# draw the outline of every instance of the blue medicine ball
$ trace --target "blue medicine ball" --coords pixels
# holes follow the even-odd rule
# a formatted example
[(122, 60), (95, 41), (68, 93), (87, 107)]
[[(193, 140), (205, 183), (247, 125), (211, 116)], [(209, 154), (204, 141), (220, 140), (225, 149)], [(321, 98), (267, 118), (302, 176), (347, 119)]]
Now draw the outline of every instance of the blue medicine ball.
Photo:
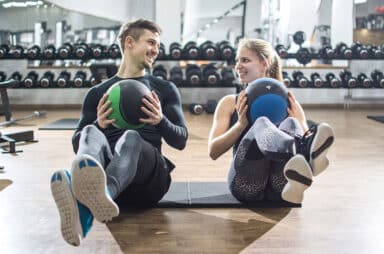
[(264, 116), (270, 119), (270, 121), (276, 125), (279, 125), (288, 115), (287, 111), (288, 103), (288, 91), (286, 87), (282, 83), (277, 80), (269, 78), (261, 78), (254, 81), (248, 85), (245, 91), (247, 95), (248, 101), (248, 110), (247, 114), (248, 120), (252, 125), (258, 117)]

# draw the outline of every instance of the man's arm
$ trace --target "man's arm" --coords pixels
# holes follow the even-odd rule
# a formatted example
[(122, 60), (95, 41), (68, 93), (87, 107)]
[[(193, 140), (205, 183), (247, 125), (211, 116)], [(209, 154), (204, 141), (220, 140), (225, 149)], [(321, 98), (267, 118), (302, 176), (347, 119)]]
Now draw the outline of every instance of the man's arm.
[(99, 100), (99, 96), (96, 91), (97, 90), (91, 89), (90, 89), (86, 95), (83, 102), (82, 107), (80, 118), (74, 134), (73, 133), (72, 140), (73, 150), (76, 154), (77, 152), (79, 143), (80, 135), (81, 132), (84, 127), (90, 124), (94, 124), (97, 119), (97, 104)]
[(185, 124), (185, 120), (184, 115), (182, 109), (181, 101), (181, 97), (179, 92), (175, 85), (172, 82), (167, 94), (164, 99), (163, 112), (163, 117), (158, 126), (161, 134), (166, 142), (171, 146), (177, 149), (181, 150), (185, 148), (188, 135), (188, 131)]

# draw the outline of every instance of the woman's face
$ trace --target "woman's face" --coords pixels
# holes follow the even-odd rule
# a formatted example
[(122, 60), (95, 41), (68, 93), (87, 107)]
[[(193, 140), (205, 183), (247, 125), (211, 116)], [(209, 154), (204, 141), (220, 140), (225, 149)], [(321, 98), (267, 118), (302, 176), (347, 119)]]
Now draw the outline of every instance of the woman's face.
[(239, 77), (239, 81), (242, 83), (249, 83), (259, 78), (266, 77), (267, 64), (264, 60), (260, 60), (256, 52), (250, 50), (245, 47), (243, 47), (238, 50), (237, 54), (236, 63), (235, 69)]

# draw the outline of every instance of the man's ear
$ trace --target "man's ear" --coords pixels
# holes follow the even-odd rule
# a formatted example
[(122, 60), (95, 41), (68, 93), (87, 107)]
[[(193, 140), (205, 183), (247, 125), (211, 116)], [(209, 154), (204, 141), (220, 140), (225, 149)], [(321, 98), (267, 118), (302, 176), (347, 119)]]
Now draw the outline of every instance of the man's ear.
[(132, 48), (133, 46), (134, 41), (135, 41), (133, 37), (129, 36), (128, 35), (125, 39), (124, 48)]

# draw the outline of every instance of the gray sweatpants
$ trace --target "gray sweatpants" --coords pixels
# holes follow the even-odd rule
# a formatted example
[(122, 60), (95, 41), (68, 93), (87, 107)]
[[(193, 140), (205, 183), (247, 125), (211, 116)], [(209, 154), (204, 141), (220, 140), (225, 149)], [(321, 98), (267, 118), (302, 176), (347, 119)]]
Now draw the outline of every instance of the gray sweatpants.
[(253, 202), (267, 199), (276, 201), (281, 199), (281, 193), (287, 181), (284, 176), (283, 171), (285, 163), (296, 153), (294, 135), (303, 135), (303, 131), (297, 119), (290, 117), (286, 118), (277, 128), (267, 117), (260, 117), (254, 123), (247, 133), (244, 136), (240, 142), (237, 150), (232, 161), (228, 177), (229, 188), (234, 197), (243, 202)]
[(77, 154), (86, 154), (90, 155), (98, 161), (104, 167), (107, 178), (107, 185), (109, 192), (113, 199), (120, 199), (126, 202), (146, 205), (158, 202), (167, 191), (170, 183), (170, 175), (162, 155), (155, 147), (143, 139), (136, 130), (128, 130), (120, 137), (115, 146), (113, 153), (105, 136), (95, 125), (88, 125), (82, 130)]

